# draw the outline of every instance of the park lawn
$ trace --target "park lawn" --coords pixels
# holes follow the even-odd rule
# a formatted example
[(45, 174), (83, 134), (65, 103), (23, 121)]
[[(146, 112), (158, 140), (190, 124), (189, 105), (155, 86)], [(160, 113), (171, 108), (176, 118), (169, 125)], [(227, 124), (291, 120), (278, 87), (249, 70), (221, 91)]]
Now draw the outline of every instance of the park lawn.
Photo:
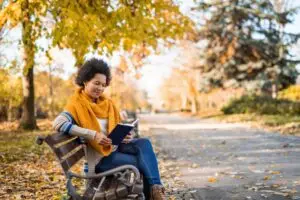
[(61, 199), (66, 192), (65, 187), (65, 179), (59, 166), (53, 154), (47, 146), (48, 145), (42, 145), (40, 146), (35, 144), (36, 135), (45, 135), (51, 131), (49, 127), (51, 127), (50, 122), (46, 120), (39, 120), (38, 124), (41, 130), (32, 132), (26, 131), (19, 131), (15, 128), (17, 127), (17, 122), (13, 123), (1, 123), (0, 126), (0, 199)]
[(264, 128), (273, 131), (279, 132), (283, 134), (300, 135), (300, 116), (277, 115), (269, 115), (247, 114), (236, 114), (228, 115), (221, 114), (209, 117), (208, 117), (216, 120), (224, 122), (237, 123), (237, 122), (248, 123), (254, 126), (260, 128)]

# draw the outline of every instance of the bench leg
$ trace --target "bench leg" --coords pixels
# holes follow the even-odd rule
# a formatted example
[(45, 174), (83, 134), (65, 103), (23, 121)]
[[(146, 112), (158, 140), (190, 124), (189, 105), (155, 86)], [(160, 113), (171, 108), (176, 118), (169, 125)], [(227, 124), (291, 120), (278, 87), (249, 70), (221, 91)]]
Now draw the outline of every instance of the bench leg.
[(141, 193), (141, 195), (140, 193), (136, 199), (137, 200), (145, 200), (145, 196), (144, 193)]

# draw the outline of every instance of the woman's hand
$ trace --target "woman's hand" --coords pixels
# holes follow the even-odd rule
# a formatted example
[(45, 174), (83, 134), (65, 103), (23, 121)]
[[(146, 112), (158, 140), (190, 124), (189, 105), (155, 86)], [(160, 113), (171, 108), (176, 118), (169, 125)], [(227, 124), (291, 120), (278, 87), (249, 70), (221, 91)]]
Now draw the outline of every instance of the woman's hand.
[(97, 132), (94, 139), (95, 139), (96, 142), (101, 145), (107, 145), (112, 144), (112, 142), (110, 138), (107, 138), (107, 136), (101, 132), (102, 133)]
[(133, 138), (133, 135), (130, 131), (123, 140), (122, 143), (126, 143), (126, 144), (130, 142)]

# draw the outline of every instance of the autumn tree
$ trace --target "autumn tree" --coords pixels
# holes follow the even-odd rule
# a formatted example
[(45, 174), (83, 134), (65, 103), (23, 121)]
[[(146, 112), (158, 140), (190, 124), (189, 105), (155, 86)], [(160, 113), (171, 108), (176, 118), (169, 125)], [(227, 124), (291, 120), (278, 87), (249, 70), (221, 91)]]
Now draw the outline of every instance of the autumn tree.
[(23, 63), (23, 113), (21, 123), (21, 128), (32, 129), (36, 128), (36, 122), (34, 114), (34, 86), (33, 82), (34, 76), (33, 72), (35, 63), (34, 57), (36, 53), (37, 49), (36, 41), (41, 35), (52, 40), (51, 46), (57, 46), (71, 49), (77, 61), (76, 65), (79, 66), (83, 63), (84, 55), (89, 52), (101, 54), (109, 54), (120, 48), (129, 51), (141, 45), (148, 47), (156, 48), (159, 39), (166, 40), (181, 38), (186, 31), (192, 31), (192, 25), (189, 19), (180, 13), (178, 6), (171, 1), (160, 0), (156, 1), (147, 0), (138, 2), (134, 1), (118, 1), (96, 0), (92, 1), (86, 0), (75, 1), (71, 0), (35, 0), (31, 1), (27, 0), (23, 0), (11, 1), (7, 0), (0, 14), (0, 28), (8, 24), (10, 28), (14, 27), (20, 24), (22, 29)]
[(255, 83), (260, 87), (268, 83), (276, 83), (279, 88), (284, 88), (291, 84), (295, 83), (297, 73), (295, 66), (299, 61), (292, 59), (290, 50), (290, 46), (296, 43), (300, 34), (295, 34), (280, 30), (279, 26), (284, 26), (292, 22), (294, 15), (298, 9), (293, 8), (283, 11), (276, 10), (269, 0), (263, 0), (259, 1), (255, 0), (218, 0), (213, 2), (200, 1), (197, 8), (206, 15), (203, 21), (203, 26), (199, 32), (200, 37), (206, 44), (202, 52), (200, 57), (204, 62), (200, 67), (203, 74), (203, 78), (211, 85), (224, 87), (243, 86), (249, 85)]
[(18, 107), (20, 106), (22, 98), (22, 84), (21, 79), (20, 77), (16, 77), (11, 75), (8, 70), (4, 69), (0, 69), (0, 83), (1, 81), (0, 88), (0, 107), (1, 113), (0, 118), (2, 118), (2, 120), (6, 120), (11, 121), (16, 118), (17, 118), (18, 112)]
[[(147, 100), (146, 94), (138, 88), (135, 77), (132, 76), (126, 73), (120, 69), (122, 66), (117, 67), (119, 68), (114, 68), (113, 73), (113, 78), (110, 86), (107, 92), (108, 95), (115, 101), (117, 105), (120, 109), (124, 109), (132, 111), (134, 111), (139, 108), (145, 108), (149, 107)], [(119, 64), (122, 65), (122, 62)]]
[(22, 65), (23, 71), (22, 83), (23, 87), (23, 102), (22, 117), (21, 122), (19, 126), (25, 129), (36, 129), (36, 124), (34, 106), (34, 76), (33, 72), (34, 68), (34, 57), (37, 50), (35, 42), (40, 37), (42, 28), (41, 17), (46, 15), (47, 9), (47, 5), (46, 1), (38, 1), (20, 0), (18, 1), (4, 1), (4, 6), (1, 11), (0, 16), (0, 28), (7, 25), (11, 28), (13, 28), (19, 25), (22, 30), (22, 36), (21, 41), (23, 49), (23, 67)]
[(183, 40), (179, 42), (178, 48), (179, 52), (174, 61), (171, 74), (164, 82), (162, 88), (164, 89), (160, 90), (160, 96), (164, 99), (166, 104), (179, 105), (174, 101), (180, 102), (180, 106), (176, 106), (176, 110), (180, 109), (185, 110), (191, 110), (192, 113), (197, 113), (199, 110), (199, 81), (200, 73), (198, 69), (197, 69), (200, 61), (199, 58), (199, 49), (195, 43), (191, 41)]
[(43, 117), (52, 117), (58, 114), (64, 107), (67, 102), (68, 98), (72, 95), (75, 89), (74, 78), (75, 74), (66, 80), (63, 79), (54, 74), (51, 75), (49, 72), (41, 71), (35, 74), (35, 85), (34, 85), (36, 92), (36, 106), (37, 114)]
[[(8, 32), (6, 27), (4, 26), (0, 26), (0, 67), (6, 64), (6, 60), (3, 50), (4, 52), (5, 45), (7, 42), (6, 40), (5, 42), (5, 37), (7, 33)], [(4, 6), (4, 1), (0, 1), (0, 10), (2, 10)], [(1, 19), (0, 21), (1, 23)]]
[(164, 80), (159, 90), (159, 95), (160, 101), (164, 101), (165, 109), (172, 110), (181, 110), (188, 109), (188, 88), (184, 81), (184, 76), (179, 69), (173, 69), (170, 75), (165, 79)]
[[(282, 13), (289, 12), (290, 9), (293, 8), (293, 4), (292, 6), (293, 1), (289, 0), (271, 0), (271, 3), (273, 3), (273, 6), (276, 12), (278, 13)], [(286, 24), (284, 23), (279, 23), (278, 26), (280, 40), (283, 41), (284, 39), (284, 35)], [(277, 97), (277, 82), (273, 82), (272, 87), (272, 97), (275, 98)], [(282, 58), (285, 56), (284, 53), (284, 45), (280, 45), (279, 53), (279, 57)]]

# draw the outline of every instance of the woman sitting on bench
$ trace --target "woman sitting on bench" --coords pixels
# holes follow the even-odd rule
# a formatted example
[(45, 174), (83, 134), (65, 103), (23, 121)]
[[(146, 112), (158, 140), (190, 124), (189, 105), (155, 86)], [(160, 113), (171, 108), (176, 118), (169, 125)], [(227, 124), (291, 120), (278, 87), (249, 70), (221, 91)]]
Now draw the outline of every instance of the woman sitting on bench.
[[(109, 66), (103, 61), (98, 59), (91, 59), (84, 64), (78, 71), (76, 79), (76, 83), (79, 87), (68, 101), (64, 111), (58, 115), (54, 121), (53, 126), (56, 131), (62, 132), (73, 135), (80, 136), (89, 140), (87, 147), (88, 174), (98, 173), (123, 165), (129, 164), (137, 167), (144, 176), (146, 190), (150, 191), (150, 199), (156, 200), (165, 199), (164, 190), (160, 178), (156, 156), (153, 150), (151, 142), (145, 138), (133, 138), (131, 134), (128, 134), (121, 144), (117, 146), (112, 145), (112, 141), (107, 136), (121, 120), (119, 111), (111, 100), (107, 98), (103, 95), (104, 90), (109, 84), (111, 80), (111, 74)], [(98, 148), (92, 147), (91, 143), (96, 143)]]

